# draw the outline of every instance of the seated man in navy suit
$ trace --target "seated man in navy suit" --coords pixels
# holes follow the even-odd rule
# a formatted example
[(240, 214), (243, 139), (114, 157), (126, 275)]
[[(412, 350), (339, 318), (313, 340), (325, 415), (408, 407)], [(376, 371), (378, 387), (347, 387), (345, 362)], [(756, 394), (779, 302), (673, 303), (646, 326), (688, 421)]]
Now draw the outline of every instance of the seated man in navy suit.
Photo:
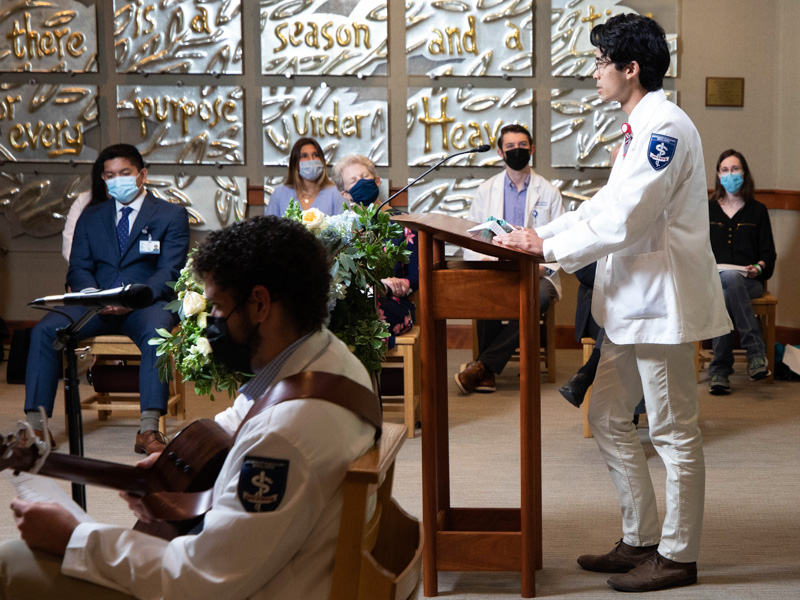
[[(183, 207), (158, 199), (143, 187), (148, 175), (142, 157), (135, 147), (119, 143), (100, 152), (97, 163), (102, 165), (102, 178), (106, 184), (109, 200), (86, 207), (76, 225), (66, 282), (73, 292), (112, 288), (133, 283), (145, 284), (152, 290), (154, 301), (151, 306), (138, 310), (110, 306), (86, 323), (79, 333), (84, 338), (107, 334), (122, 334), (131, 338), (141, 350), (140, 384), (141, 426), (136, 438), (134, 451), (147, 454), (163, 450), (168, 440), (158, 430), (159, 417), (167, 410), (168, 384), (159, 381), (155, 367), (155, 347), (147, 344), (157, 328), (172, 329), (176, 316), (163, 308), (175, 295), (165, 282), (177, 280), (180, 271), (185, 264), (189, 246), (188, 214)], [(57, 329), (69, 324), (67, 317), (50, 312), (33, 330), (27, 366), (25, 411), (29, 422), (38, 435), (44, 430), (38, 407), (43, 406), (51, 417), (60, 373), (58, 352), (52, 346)], [(86, 311), (80, 307), (62, 307), (76, 320)]]

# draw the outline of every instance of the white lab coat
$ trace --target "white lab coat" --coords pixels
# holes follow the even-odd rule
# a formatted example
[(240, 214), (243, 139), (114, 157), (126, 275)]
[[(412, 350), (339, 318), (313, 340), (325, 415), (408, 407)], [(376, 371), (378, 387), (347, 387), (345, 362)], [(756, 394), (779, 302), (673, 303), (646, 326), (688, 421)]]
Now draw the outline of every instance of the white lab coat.
[[(525, 213), (526, 217), (524, 226), (528, 228), (536, 228), (551, 222), (564, 214), (563, 202), (559, 190), (543, 177), (531, 170), (530, 180), (527, 191)], [(483, 182), (475, 193), (468, 215), (468, 220), (483, 223), (491, 216), (498, 218), (504, 218), (504, 187), (506, 174), (505, 170)], [(558, 299), (561, 299), (561, 288), (558, 268), (553, 273), (545, 277), (554, 285)], [(464, 248), (464, 260), (473, 261), (488, 258), (496, 259)]]
[[(72, 534), (61, 572), (131, 594), (141, 599), (215, 599), (323, 600), (328, 598), (342, 501), (342, 482), (349, 464), (369, 449), (374, 441), (374, 428), (347, 409), (323, 400), (294, 400), (281, 403), (245, 423), (216, 480), (212, 509), (205, 516), (203, 532), (195, 536), (181, 536), (169, 542), (132, 530), (100, 524), (81, 524)], [(277, 375), (276, 381), (298, 372), (315, 370), (345, 375), (365, 387), (372, 386), (366, 370), (342, 342), (326, 329), (314, 334), (292, 354)], [(238, 496), (237, 489), (244, 456), (289, 460), (288, 477), (285, 494), (277, 509), (271, 512), (245, 512)], [(220, 414), (219, 422), (233, 431), (252, 403), (240, 395), (232, 408)]]
[[(557, 260), (567, 272), (571, 272), (599, 260), (594, 286), (592, 313), (614, 344), (658, 343), (675, 344), (711, 338), (728, 333), (732, 327), (724, 303), (721, 286), (709, 240), (707, 191), (702, 148), (699, 134), (686, 114), (667, 100), (662, 89), (647, 94), (635, 107), (629, 119), (633, 138), (626, 155), (619, 153), (608, 182), (593, 198), (550, 224), (534, 228), (544, 240), (544, 255), (547, 261)], [(650, 140), (653, 132), (678, 139), (671, 163), (659, 171), (652, 167), (648, 159)]]

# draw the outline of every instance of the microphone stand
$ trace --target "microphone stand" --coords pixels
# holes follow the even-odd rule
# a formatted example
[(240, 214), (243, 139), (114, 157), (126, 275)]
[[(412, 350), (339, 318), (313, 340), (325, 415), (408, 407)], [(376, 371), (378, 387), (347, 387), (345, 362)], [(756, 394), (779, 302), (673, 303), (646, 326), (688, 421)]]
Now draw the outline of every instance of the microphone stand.
[[(84, 456), (82, 419), (76, 351), (79, 339), (78, 334), (85, 324), (102, 310), (102, 308), (89, 308), (85, 314), (76, 321), (68, 314), (59, 310), (40, 306), (32, 307), (59, 313), (67, 317), (72, 322), (68, 326), (57, 329), (53, 347), (57, 351), (63, 350), (66, 354), (66, 368), (64, 378), (64, 387), (65, 409), (67, 420), (70, 455)], [(86, 493), (84, 484), (72, 483), (72, 498), (82, 509), (86, 511)]]
[(408, 189), (431, 172), (441, 166), (445, 162), (450, 159), (458, 156), (471, 153), (484, 152), (491, 148), (487, 145), (476, 148), (473, 148), (449, 155), (439, 161), (422, 174), (395, 193), (379, 205), (376, 212), (380, 212), (383, 207), (400, 194)]

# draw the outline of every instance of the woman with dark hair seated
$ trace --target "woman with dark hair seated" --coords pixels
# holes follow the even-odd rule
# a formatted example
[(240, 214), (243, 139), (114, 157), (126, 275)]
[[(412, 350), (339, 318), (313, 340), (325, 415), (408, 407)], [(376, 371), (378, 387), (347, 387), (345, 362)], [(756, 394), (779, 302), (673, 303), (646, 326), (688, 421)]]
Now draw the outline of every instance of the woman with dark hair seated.
[(297, 140), (293, 146), (290, 154), (288, 172), (284, 183), (276, 188), (271, 195), (264, 214), (268, 215), (283, 216), (288, 208), (291, 199), (299, 201), (301, 210), (305, 211), (313, 207), (328, 215), (340, 214), (343, 209), (344, 199), (337, 188), (327, 175), (324, 153), (319, 143), (313, 138), (304, 137)]
[[(752, 381), (763, 379), (770, 375), (762, 333), (750, 301), (761, 296), (766, 282), (771, 276), (775, 267), (776, 254), (768, 212), (765, 206), (754, 199), (754, 182), (744, 155), (730, 148), (721, 154), (717, 162), (715, 184), (709, 207), (711, 244), (719, 269), (726, 306), (747, 357), (747, 371)], [(712, 340), (714, 356), (709, 368), (711, 394), (721, 395), (730, 393), (729, 377), (733, 372), (734, 332)]]

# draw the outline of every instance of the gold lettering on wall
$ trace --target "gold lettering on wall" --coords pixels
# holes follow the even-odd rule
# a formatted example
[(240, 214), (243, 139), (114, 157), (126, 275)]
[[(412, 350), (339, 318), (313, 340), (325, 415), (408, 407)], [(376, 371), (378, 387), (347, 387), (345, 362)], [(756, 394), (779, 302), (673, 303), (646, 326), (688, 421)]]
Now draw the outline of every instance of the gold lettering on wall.
[(301, 136), (311, 135), (313, 137), (323, 138), (329, 136), (339, 139), (343, 137), (354, 137), (361, 139), (363, 134), (362, 127), (362, 120), (370, 116), (370, 112), (350, 113), (342, 119), (339, 112), (339, 100), (333, 100), (333, 113), (328, 115), (317, 112), (313, 112), (307, 107), (304, 113), (294, 112), (292, 116), (295, 131)]
[(436, 117), (431, 116), (429, 106), (431, 98), (424, 95), (421, 99), (424, 114), (417, 119), (425, 126), (425, 133), (424, 152), (431, 152), (434, 145), (432, 131), (436, 126), (440, 126), (440, 137), (436, 142), (437, 150), (449, 151), (451, 146), (456, 150), (461, 150), (470, 147), (477, 147), (485, 143), (494, 146), (500, 130), (504, 123), (502, 119), (496, 119), (493, 125), (488, 120), (480, 121), (468, 121), (464, 123), (456, 123), (456, 118), (447, 115), (447, 95), (443, 95), (440, 99), (440, 114)]
[(152, 118), (159, 122), (170, 120), (181, 125), (182, 135), (187, 135), (189, 119), (195, 115), (210, 127), (214, 127), (222, 121), (231, 122), (237, 122), (235, 114), (237, 107), (235, 102), (218, 98), (214, 100), (203, 100), (199, 102), (185, 98), (174, 98), (167, 95), (153, 97), (145, 96), (134, 99), (134, 107), (140, 122), (141, 133), (143, 138), (147, 137), (147, 119)]
[[(334, 23), (330, 21), (320, 25), (312, 21), (304, 22), (297, 21), (292, 23), (282, 23), (275, 27), (274, 32), (279, 44), (273, 48), (273, 53), (281, 52), (289, 46), (298, 47), (304, 44), (310, 48), (328, 50), (337, 45), (342, 48), (353, 47), (358, 48), (362, 46), (366, 49), (371, 49), (372, 45), (370, 41), (371, 31), (367, 24), (354, 23), (347, 25), (340, 25), (334, 29)], [(324, 43), (319, 42), (321, 37)]]
[(27, 149), (36, 150), (41, 142), (42, 147), (48, 149), (47, 156), (54, 157), (65, 155), (80, 155), (84, 145), (83, 134), (83, 128), (81, 123), (72, 125), (67, 118), (62, 121), (54, 123), (46, 123), (42, 121), (19, 123), (10, 129), (8, 136), (9, 142), (14, 149), (21, 152)]
[(476, 29), (475, 30), (476, 21), (474, 16), (467, 16), (469, 28), (462, 35), (460, 27), (446, 27), (444, 34), (440, 29), (434, 28), (432, 31), (433, 38), (428, 42), (428, 51), (434, 55), (447, 54), (452, 56), (467, 53), (471, 53), (477, 56), (479, 53)]
[(508, 49), (512, 50), (516, 50), (523, 51), (524, 49), (521, 37), (519, 28), (510, 21), (506, 21), (505, 25), (513, 31), (505, 38), (505, 45)]
[(85, 34), (76, 31), (72, 32), (69, 27), (55, 28), (51, 30), (38, 31), (31, 26), (31, 14), (26, 12), (23, 16), (23, 23), (14, 19), (11, 32), (5, 36), (10, 41), (11, 51), (17, 59), (42, 59), (48, 56), (56, 55), (59, 59), (63, 59), (66, 55), (75, 58), (79, 57), (87, 50)]

